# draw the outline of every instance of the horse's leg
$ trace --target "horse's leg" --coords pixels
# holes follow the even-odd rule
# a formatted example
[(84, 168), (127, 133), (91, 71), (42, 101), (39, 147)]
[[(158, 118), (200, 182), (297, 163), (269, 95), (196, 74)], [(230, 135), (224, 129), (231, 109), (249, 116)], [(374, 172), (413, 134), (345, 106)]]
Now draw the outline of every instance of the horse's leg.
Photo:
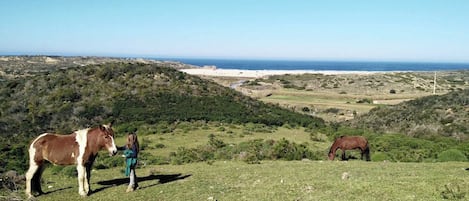
[(85, 174), (83, 184), (84, 185), (83, 189), (87, 196), (88, 194), (89, 196), (88, 192), (89, 194), (89, 175), (88, 166), (85, 166)]
[(366, 161), (370, 161), (371, 160), (370, 157), (370, 150), (368, 144), (367, 147), (366, 146), (365, 151)]
[(84, 197), (88, 195), (87, 194), (84, 189), (84, 185), (86, 173), (85, 168), (82, 164), (78, 164), (77, 166), (78, 178), (79, 190), (79, 194)]
[(344, 149), (341, 149), (342, 153), (342, 160), (346, 160), (346, 154)]
[[(37, 170), (38, 170), (39, 167), (40, 166), (35, 163), (33, 157), (30, 162), (30, 165), (28, 170), (26, 174), (25, 173), (26, 183), (26, 187), (25, 192), (28, 197), (28, 198), (32, 197), (31, 188), (33, 186), (32, 182), (36, 182), (32, 180), (35, 175)], [(35, 188), (35, 183), (34, 186)]]
[(85, 186), (84, 187), (85, 192), (89, 195), (90, 192), (91, 194), (91, 189), (90, 182), (91, 172), (92, 166), (97, 155), (91, 155), (89, 159), (88, 160), (90, 161), (85, 164), (86, 170), (86, 175), (85, 179), (86, 179), (84, 183)]
[(44, 163), (43, 163), (39, 165), (38, 169), (34, 175), (32, 181), (34, 181), (34, 183), (32, 183), (33, 187), (34, 190), (40, 194), (44, 194), (41, 187), (41, 182), (42, 174), (45, 168), (45, 167)]
[(88, 165), (84, 166), (86, 167), (86, 175), (84, 185), (84, 189), (88, 196), (91, 191), (90, 184), (91, 169), (91, 165), (86, 164)]

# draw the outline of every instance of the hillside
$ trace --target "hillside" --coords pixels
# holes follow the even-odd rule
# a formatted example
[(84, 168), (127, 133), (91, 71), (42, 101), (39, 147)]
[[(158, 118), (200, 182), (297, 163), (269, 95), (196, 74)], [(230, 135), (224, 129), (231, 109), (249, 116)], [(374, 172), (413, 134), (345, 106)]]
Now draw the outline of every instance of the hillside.
[(29, 138), (45, 131), (66, 132), (107, 121), (115, 120), (118, 125), (127, 125), (134, 129), (141, 125), (161, 122), (194, 121), (198, 120), (243, 123), (251, 122), (269, 125), (281, 125), (286, 123), (305, 126), (312, 124), (319, 126), (323, 125), (322, 120), (305, 115), (295, 113), (277, 106), (266, 104), (243, 95), (229, 88), (178, 71), (173, 67), (164, 63), (113, 62), (109, 63), (68, 68), (50, 67), (41, 71), (31, 71), (27, 69), (19, 69), (13, 74), (5, 71), (0, 76), (0, 110), (0, 132), (3, 137), (19, 136), (21, 138)]
[[(440, 95), (455, 91), (469, 88), (469, 70), (462, 70), (458, 71), (440, 71), (436, 72), (436, 86), (434, 82), (435, 76), (435, 72), (399, 72), (326, 74), (289, 74), (255, 78), (237, 77), (207, 76), (201, 77), (212, 80), (225, 86), (236, 86), (235, 88), (242, 93), (265, 102), (279, 104), (280, 106), (319, 117), (331, 122), (340, 122), (352, 119), (358, 116), (365, 114), (372, 109), (381, 105), (394, 105), (406, 101), (426, 96), (433, 95), (433, 90), (435, 86), (435, 94)], [(237, 83), (243, 83), (241, 86)]]
[(455, 137), (460, 140), (466, 140), (469, 136), (469, 88), (462, 90), (458, 90), (442, 95), (437, 95), (424, 97), (408, 101), (395, 105), (384, 105), (374, 108), (368, 113), (345, 123), (355, 127), (369, 129), (380, 132), (391, 133), (404, 133), (410, 136), (416, 137), (447, 136)]
[(121, 62), (130, 63), (159, 64), (178, 69), (183, 68), (194, 68), (195, 66), (173, 61), (162, 61), (149, 59), (135, 58), (104, 57), (88, 56), (72, 56), (68, 57), (62, 56), (44, 56), (40, 55), (36, 56), (26, 56), (0, 56), (0, 75), (16, 75), (33, 74), (39, 72), (53, 71), (59, 69), (65, 69), (89, 65), (93, 65), (109, 63), (117, 63)]

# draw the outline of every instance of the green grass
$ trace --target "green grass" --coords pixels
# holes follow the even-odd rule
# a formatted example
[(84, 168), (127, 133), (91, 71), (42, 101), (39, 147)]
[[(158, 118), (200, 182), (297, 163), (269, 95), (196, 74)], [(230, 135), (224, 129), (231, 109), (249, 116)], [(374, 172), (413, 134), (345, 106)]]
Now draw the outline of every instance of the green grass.
[[(207, 144), (210, 134), (213, 134), (217, 138), (229, 144), (236, 144), (256, 139), (262, 139), (266, 140), (270, 139), (275, 140), (280, 140), (284, 138), (287, 140), (298, 143), (308, 142), (310, 144), (310, 148), (326, 152), (330, 145), (330, 142), (312, 142), (310, 139), (310, 133), (305, 131), (304, 128), (287, 128), (283, 127), (273, 128), (267, 128), (272, 132), (260, 132), (250, 131), (244, 126), (229, 124), (221, 124), (216, 126), (212, 125), (206, 128), (195, 128), (194, 130), (186, 131), (178, 129), (171, 133), (152, 135), (140, 135), (138, 140), (146, 142), (150, 148), (146, 150), (149, 153), (156, 156), (168, 156), (170, 152), (176, 152), (178, 147), (193, 148), (198, 146)], [(116, 139), (116, 143), (119, 145), (125, 143), (125, 139), (121, 137)], [(151, 149), (151, 147), (155, 147), (158, 144), (162, 144), (166, 147), (159, 149)], [(327, 140), (327, 136), (322, 136), (323, 138)]]
[[(209, 126), (186, 129), (177, 128), (170, 133), (162, 134), (139, 134), (140, 141), (146, 141), (148, 148), (142, 151), (158, 156), (165, 156), (181, 147), (191, 148), (207, 143), (210, 133), (228, 144), (234, 144), (255, 139), (268, 139), (279, 140), (283, 138), (296, 143), (307, 142), (310, 149), (324, 152), (324, 161), (262, 161), (258, 164), (248, 164), (238, 160), (220, 161), (213, 161), (180, 165), (168, 165), (142, 164), (137, 171), (141, 188), (131, 193), (125, 193), (128, 180), (123, 173), (124, 166), (108, 169), (93, 170), (91, 180), (93, 192), (86, 200), (359, 200), (460, 200), (469, 199), (469, 171), (463, 170), (469, 167), (469, 162), (419, 163), (367, 162), (356, 160), (346, 162), (336, 161), (326, 161), (327, 150), (331, 143), (323, 133), (324, 141), (311, 141), (310, 133), (301, 128), (280, 127), (275, 129), (269, 128), (264, 129), (271, 132), (249, 131), (249, 125), (211, 124)], [(64, 173), (53, 174), (53, 168), (49, 167), (44, 171), (42, 188), (47, 194), (39, 196), (36, 200), (85, 200), (79, 196), (77, 178), (63, 175)], [(0, 200), (7, 199), (8, 196), (24, 199), (24, 183), (18, 192), (10, 193), (0, 189)], [(123, 145), (126, 139), (122, 136), (116, 139), (117, 145)], [(110, 158), (104, 151), (97, 160)], [(153, 148), (157, 143), (165, 144), (165, 148)], [(358, 157), (359, 153), (355, 151), (346, 153)], [(348, 174), (348, 178), (342, 179), (343, 174)]]
[[(212, 164), (204, 163), (197, 163), (181, 165), (165, 165), (157, 166), (151, 165), (137, 169), (141, 188), (134, 192), (125, 193), (127, 180), (121, 172), (121, 168), (92, 171), (92, 189), (97, 190), (85, 200), (361, 200), (442, 200), (444, 195), (449, 199), (469, 199), (469, 172), (463, 169), (469, 167), (468, 163), (455, 162), (441, 163), (398, 163), (351, 161), (347, 162), (331, 161), (262, 161), (261, 164), (252, 165), (237, 161), (217, 161)], [(46, 169), (43, 177), (44, 181), (43, 188), (48, 194), (38, 197), (39, 200), (84, 200), (78, 195), (77, 178), (53, 175)], [(341, 178), (344, 173), (350, 175), (345, 179)]]
[[(359, 114), (363, 114), (369, 111), (373, 108), (377, 106), (376, 104), (364, 104), (356, 103), (356, 101), (360, 99), (360, 96), (344, 94), (326, 92), (322, 93), (316, 92), (307, 92), (299, 90), (283, 89), (275, 92), (270, 96), (261, 98), (262, 101), (281, 105), (282, 106), (287, 106), (290, 108), (295, 107), (297, 111), (301, 111), (302, 107), (307, 107), (313, 109), (320, 109), (315, 115), (327, 121), (337, 121), (338, 119), (337, 115), (325, 113), (324, 110), (331, 108), (339, 108), (342, 112), (351, 111), (355, 111), (359, 113)], [(368, 97), (362, 95), (361, 97)]]

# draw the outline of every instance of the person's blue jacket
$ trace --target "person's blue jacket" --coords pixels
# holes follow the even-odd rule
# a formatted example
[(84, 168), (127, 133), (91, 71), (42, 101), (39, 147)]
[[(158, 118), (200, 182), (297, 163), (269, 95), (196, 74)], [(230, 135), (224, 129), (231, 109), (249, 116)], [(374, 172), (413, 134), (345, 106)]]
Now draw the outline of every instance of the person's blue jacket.
[(131, 168), (135, 167), (135, 166), (137, 163), (137, 159), (138, 153), (135, 146), (133, 145), (132, 144), (132, 149), (127, 149), (124, 151), (124, 155), (126, 158), (126, 162), (125, 175), (128, 176), (130, 175), (130, 172)]

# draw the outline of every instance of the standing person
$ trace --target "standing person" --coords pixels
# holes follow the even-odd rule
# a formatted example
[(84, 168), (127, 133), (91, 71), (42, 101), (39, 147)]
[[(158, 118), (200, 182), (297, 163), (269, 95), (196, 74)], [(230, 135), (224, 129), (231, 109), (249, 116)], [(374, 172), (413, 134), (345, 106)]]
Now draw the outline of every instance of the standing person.
[(127, 192), (131, 192), (137, 189), (138, 186), (136, 173), (135, 170), (137, 163), (138, 154), (139, 150), (139, 144), (136, 133), (129, 133), (127, 137), (127, 143), (126, 143), (123, 157), (127, 158), (126, 159), (126, 162), (125, 175), (130, 177), (129, 185), (126, 191)]

